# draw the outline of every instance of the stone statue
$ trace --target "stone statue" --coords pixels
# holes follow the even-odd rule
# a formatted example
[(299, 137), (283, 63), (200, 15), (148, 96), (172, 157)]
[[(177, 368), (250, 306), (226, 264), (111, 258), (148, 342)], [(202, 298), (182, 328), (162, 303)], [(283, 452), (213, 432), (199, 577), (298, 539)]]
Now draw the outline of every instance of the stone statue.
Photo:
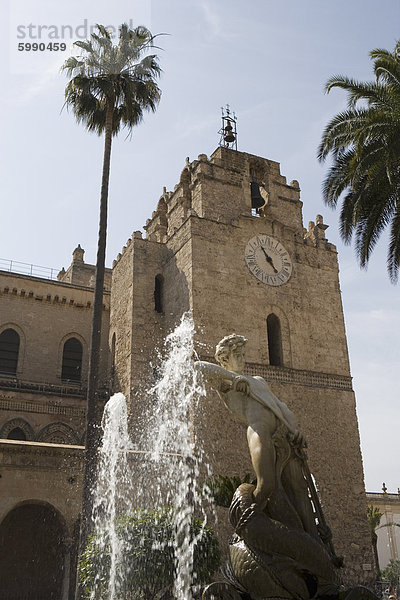
[(228, 547), (229, 561), (225, 573), (229, 583), (213, 583), (203, 593), (204, 600), (239, 598), (241, 594), (256, 600), (274, 597), (303, 600), (321, 596), (338, 597), (342, 588), (338, 568), (343, 562), (334, 553), (330, 532), (325, 522), (316, 489), (309, 471), (304, 450), (306, 443), (289, 408), (274, 395), (263, 377), (244, 375), (246, 338), (233, 333), (220, 341), (216, 349), (216, 358), (220, 365), (198, 360), (195, 365), (206, 381), (216, 390), (228, 409), (246, 425), (249, 451), (257, 480), (256, 485), (242, 484), (236, 491), (230, 509), (230, 521), (236, 531)]

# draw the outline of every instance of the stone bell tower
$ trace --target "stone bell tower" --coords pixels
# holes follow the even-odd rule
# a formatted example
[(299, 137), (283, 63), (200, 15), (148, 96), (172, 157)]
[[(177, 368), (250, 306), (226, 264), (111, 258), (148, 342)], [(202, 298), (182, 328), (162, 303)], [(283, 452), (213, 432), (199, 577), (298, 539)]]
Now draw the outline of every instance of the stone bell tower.
[[(235, 332), (248, 337), (247, 352), (247, 373), (264, 376), (278, 397), (292, 409), (307, 440), (310, 468), (317, 482), (327, 519), (333, 530), (336, 552), (344, 556), (346, 566), (345, 577), (353, 582), (371, 581), (372, 558), (366, 516), (366, 503), (355, 400), (350, 372), (340, 291), (336, 247), (326, 239), (326, 226), (320, 215), (304, 230), (298, 181), (287, 182), (276, 162), (220, 146), (209, 159), (202, 153), (193, 163), (188, 160), (172, 193), (164, 190), (156, 210), (146, 224), (146, 238), (136, 231), (115, 262), (113, 269), (110, 334), (115, 378), (123, 392), (130, 397), (133, 415), (140, 412), (140, 387), (153, 379), (152, 362), (154, 350), (187, 310), (191, 310), (196, 324), (198, 353), (204, 360), (213, 360), (214, 346), (223, 336)], [(251, 471), (244, 428), (233, 419), (217, 397), (210, 393), (196, 416), (197, 434), (203, 438), (214, 474), (242, 474)]]

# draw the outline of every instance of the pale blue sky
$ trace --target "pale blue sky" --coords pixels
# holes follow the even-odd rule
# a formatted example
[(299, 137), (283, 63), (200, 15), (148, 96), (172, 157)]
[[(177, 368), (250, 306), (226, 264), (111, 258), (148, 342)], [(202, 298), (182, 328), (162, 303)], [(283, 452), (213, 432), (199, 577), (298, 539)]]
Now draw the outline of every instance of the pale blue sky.
[(130, 140), (122, 133), (113, 145), (112, 157), (108, 249), (109, 266), (133, 231), (141, 228), (154, 209), (164, 186), (173, 190), (188, 155), (192, 161), (200, 153), (211, 154), (219, 143), (220, 107), (228, 102), (238, 115), (239, 149), (278, 161), (287, 180), (298, 179), (301, 185), (305, 227), (320, 212), (330, 226), (326, 236), (338, 246), (342, 288), (354, 387), (356, 391), (367, 489), (377, 492), (384, 481), (391, 492), (400, 487), (400, 412), (396, 373), (400, 363), (398, 288), (390, 284), (386, 274), (384, 243), (379, 244), (368, 271), (359, 271), (352, 248), (344, 247), (338, 236), (337, 214), (323, 206), (320, 189), (325, 170), (315, 159), (322, 129), (333, 114), (345, 108), (345, 96), (338, 89), (326, 97), (323, 92), (324, 83), (331, 75), (341, 73), (364, 79), (372, 78), (368, 52), (377, 46), (392, 49), (400, 34), (400, 0), (279, 0), (165, 0), (141, 1), (11, 0), (0, 5), (3, 27), (1, 58), (3, 81), (0, 118), (2, 136), (0, 157), (2, 208), (0, 257), (57, 268), (69, 265), (72, 250), (79, 243), (86, 249), (86, 262), (94, 262), (97, 236), (97, 221), (103, 141), (95, 135), (87, 133), (62, 106), (66, 80), (57, 70), (68, 54), (72, 39), (65, 39), (69, 49), (63, 53), (18, 52), (17, 43), (39, 39), (18, 38), (28, 25), (69, 26), (80, 35), (86, 24), (100, 23), (117, 26), (124, 21), (146, 24), (153, 32), (171, 34), (160, 39), (160, 60), (164, 73), (160, 82), (163, 95), (157, 114), (147, 116)]

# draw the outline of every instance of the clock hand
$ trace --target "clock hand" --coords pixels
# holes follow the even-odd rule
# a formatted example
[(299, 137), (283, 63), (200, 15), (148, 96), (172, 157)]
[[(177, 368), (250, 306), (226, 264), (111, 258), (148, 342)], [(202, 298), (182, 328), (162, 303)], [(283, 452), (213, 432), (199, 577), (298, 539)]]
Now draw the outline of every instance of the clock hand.
[(273, 263), (272, 259), (266, 252), (264, 248), (265, 247), (260, 246), (265, 256), (267, 261), (271, 266), (273, 269), (274, 273), (278, 273), (278, 271), (275, 267)]

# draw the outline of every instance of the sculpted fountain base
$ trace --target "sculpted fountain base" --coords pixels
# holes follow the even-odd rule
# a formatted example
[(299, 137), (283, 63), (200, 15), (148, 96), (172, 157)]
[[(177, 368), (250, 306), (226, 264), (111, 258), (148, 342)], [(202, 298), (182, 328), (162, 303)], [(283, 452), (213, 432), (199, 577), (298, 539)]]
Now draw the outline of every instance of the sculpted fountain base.
[(334, 595), (339, 590), (340, 582), (337, 570), (334, 566), (330, 557), (321, 544), (303, 531), (291, 529), (279, 522), (271, 519), (254, 502), (253, 494), (254, 486), (244, 483), (236, 492), (230, 510), (230, 520), (236, 532), (229, 546), (230, 572), (234, 582), (253, 597), (309, 598), (307, 597)]
[(308, 600), (312, 599), (331, 600), (378, 600), (370, 590), (361, 586), (346, 588), (342, 585), (337, 557), (333, 557), (320, 543), (305, 532), (291, 529), (278, 521), (272, 519), (255, 503), (253, 494), (255, 486), (243, 483), (236, 491), (229, 512), (230, 521), (235, 531), (228, 545), (228, 562), (224, 569), (225, 582), (215, 582), (206, 587), (201, 600)]

